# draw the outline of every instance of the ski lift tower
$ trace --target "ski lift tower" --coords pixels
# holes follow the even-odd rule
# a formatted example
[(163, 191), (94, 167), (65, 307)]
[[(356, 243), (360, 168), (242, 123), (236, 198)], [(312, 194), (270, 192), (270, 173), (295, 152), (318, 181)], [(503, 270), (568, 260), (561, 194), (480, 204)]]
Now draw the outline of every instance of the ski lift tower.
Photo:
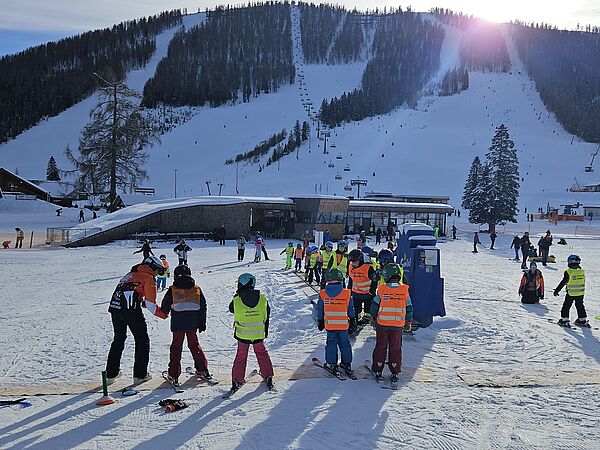
[(590, 164), (590, 165), (585, 167), (585, 172), (593, 172), (593, 165), (595, 157), (597, 156), (600, 151), (600, 144), (594, 154), (592, 154), (592, 158)]
[(357, 199), (360, 198), (360, 187), (363, 186), (367, 186), (368, 182), (367, 180), (363, 180), (359, 178), (358, 179), (350, 180), (351, 187), (352, 186), (357, 186)]

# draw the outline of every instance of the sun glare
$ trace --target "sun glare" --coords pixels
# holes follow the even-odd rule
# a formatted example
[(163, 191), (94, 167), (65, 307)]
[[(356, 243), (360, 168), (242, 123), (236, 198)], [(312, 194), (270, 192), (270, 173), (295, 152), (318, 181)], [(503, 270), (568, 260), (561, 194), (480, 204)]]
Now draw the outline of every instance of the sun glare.
[(561, 14), (564, 14), (564, 8), (561, 13), (560, 7), (554, 2), (535, 0), (505, 0), (501, 2), (497, 1), (483, 0), (470, 0), (463, 3), (469, 11), (473, 15), (492, 22), (502, 23), (517, 19), (527, 22), (534, 21), (544, 21), (552, 23), (555, 19), (560, 22), (561, 18)]

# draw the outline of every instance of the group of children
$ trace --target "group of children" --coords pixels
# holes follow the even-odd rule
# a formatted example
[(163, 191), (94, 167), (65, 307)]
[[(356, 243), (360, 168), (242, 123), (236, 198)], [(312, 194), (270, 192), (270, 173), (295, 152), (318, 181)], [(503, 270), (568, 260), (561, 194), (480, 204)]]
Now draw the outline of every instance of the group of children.
[[(292, 242), (281, 252), (286, 255), (286, 268), (291, 270), (292, 260), (304, 262), (309, 283), (312, 273), (321, 285), (317, 307), (318, 329), (327, 333), (325, 352), (325, 368), (333, 373), (340, 374), (340, 369), (353, 376), (350, 336), (362, 325), (370, 324), (376, 329), (376, 341), (373, 352), (371, 369), (377, 379), (382, 380), (386, 360), (391, 374), (391, 383), (397, 382), (402, 363), (402, 334), (411, 330), (413, 311), (408, 285), (404, 283), (403, 268), (394, 262), (394, 254), (387, 248), (376, 254), (366, 246), (348, 252), (348, 243), (340, 239), (334, 252), (332, 241), (327, 241), (322, 252), (315, 245), (304, 248), (299, 243), (295, 248)], [(167, 377), (176, 387), (181, 373), (181, 356), (183, 343), (186, 339), (194, 360), (196, 375), (206, 380), (212, 380), (207, 359), (198, 340), (198, 334), (206, 330), (207, 303), (202, 289), (197, 285), (187, 264), (179, 264), (174, 271), (174, 281), (165, 294), (159, 306), (156, 301), (156, 290), (164, 290), (171, 272), (165, 255), (149, 255), (120, 280), (111, 299), (109, 310), (112, 316), (114, 336), (107, 362), (107, 376), (110, 382), (121, 375), (120, 362), (128, 327), (135, 338), (134, 382), (142, 382), (151, 378), (147, 371), (150, 344), (141, 304), (156, 316), (165, 319), (170, 316), (173, 336)], [(260, 373), (269, 387), (273, 387), (273, 366), (264, 342), (268, 335), (270, 308), (265, 294), (256, 289), (256, 279), (251, 273), (244, 273), (238, 277), (236, 292), (228, 307), (234, 319), (234, 337), (239, 342), (232, 369), (232, 390), (238, 389), (244, 383), (249, 348), (251, 344), (260, 366)], [(560, 325), (569, 326), (569, 310), (574, 302), (578, 313), (577, 325), (589, 326), (583, 300), (585, 292), (585, 271), (580, 267), (581, 259), (576, 255), (571, 255), (562, 280), (553, 293), (557, 297), (564, 286), (567, 292), (561, 313)], [(544, 278), (533, 261), (523, 276), (519, 288), (523, 303), (535, 303), (544, 298)]]

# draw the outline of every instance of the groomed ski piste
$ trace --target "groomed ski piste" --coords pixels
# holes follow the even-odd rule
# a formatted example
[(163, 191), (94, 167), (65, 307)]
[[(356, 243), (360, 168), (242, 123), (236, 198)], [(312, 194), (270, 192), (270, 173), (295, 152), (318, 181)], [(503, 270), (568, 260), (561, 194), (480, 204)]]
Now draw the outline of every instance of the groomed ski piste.
[[(133, 340), (129, 335), (122, 362), (123, 377), (110, 389), (117, 403), (98, 408), (100, 379), (113, 333), (107, 306), (116, 282), (138, 261), (135, 242), (127, 241), (95, 248), (7, 251), (2, 253), (4, 285), (12, 286), (2, 314), (0, 397), (26, 396), (32, 407), (11, 406), (0, 408), (0, 448), (305, 448), (442, 448), (593, 448), (600, 435), (598, 424), (600, 408), (594, 400), (600, 393), (600, 348), (597, 330), (560, 328), (546, 319), (558, 319), (563, 297), (552, 297), (552, 290), (560, 280), (569, 254), (578, 253), (587, 272), (586, 305), (593, 326), (600, 311), (597, 283), (600, 272), (600, 239), (567, 237), (568, 246), (552, 246), (558, 262), (543, 269), (547, 295), (540, 305), (522, 306), (516, 293), (521, 273), (510, 246), (511, 233), (500, 234), (496, 245), (500, 250), (481, 249), (479, 254), (471, 254), (471, 233), (464, 233), (458, 240), (440, 243), (447, 315), (403, 340), (403, 367), (398, 391), (382, 389), (361, 366), (364, 359), (371, 359), (375, 332), (367, 326), (353, 342), (354, 366), (359, 380), (337, 380), (311, 363), (313, 357), (324, 360), (325, 332), (317, 332), (311, 301), (316, 295), (297, 276), (282, 270), (284, 259), (278, 255), (287, 242), (266, 239), (270, 260), (254, 264), (248, 248), (244, 262), (238, 262), (233, 241), (224, 247), (211, 242), (192, 241), (189, 264), (208, 301), (207, 331), (199, 335), (212, 372), (221, 384), (213, 386), (181, 376), (184, 393), (175, 395), (159, 374), (167, 368), (171, 335), (168, 323), (146, 313), (151, 345), (149, 372), (155, 377), (136, 396), (122, 397), (118, 390), (132, 382)], [(227, 306), (234, 293), (237, 275), (248, 270), (256, 275), (258, 288), (267, 294), (272, 309), (270, 330), (266, 343), (274, 364), (277, 393), (268, 392), (258, 376), (227, 401), (221, 398), (230, 385), (230, 372), (236, 347)], [(157, 404), (159, 399), (184, 398), (190, 407), (167, 415)], [(157, 244), (155, 254), (165, 253), (173, 266), (176, 261), (171, 244)], [(192, 364), (190, 353), (184, 347), (182, 367)], [(251, 351), (247, 372), (258, 367)], [(541, 222), (531, 231), (544, 232)]]

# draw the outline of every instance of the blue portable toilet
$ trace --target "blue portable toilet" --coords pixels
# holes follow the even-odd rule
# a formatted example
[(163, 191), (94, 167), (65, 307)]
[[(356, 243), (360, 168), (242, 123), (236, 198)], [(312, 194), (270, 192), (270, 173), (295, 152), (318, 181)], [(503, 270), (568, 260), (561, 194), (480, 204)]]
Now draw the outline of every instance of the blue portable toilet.
[(401, 227), (396, 254), (397, 262), (403, 266), (405, 282), (409, 285), (409, 291), (413, 305), (413, 313), (415, 325), (426, 327), (432, 324), (434, 316), (445, 316), (444, 295), (444, 281), (441, 277), (440, 251), (436, 246), (437, 240), (434, 236), (434, 229), (424, 224), (406, 224)]

